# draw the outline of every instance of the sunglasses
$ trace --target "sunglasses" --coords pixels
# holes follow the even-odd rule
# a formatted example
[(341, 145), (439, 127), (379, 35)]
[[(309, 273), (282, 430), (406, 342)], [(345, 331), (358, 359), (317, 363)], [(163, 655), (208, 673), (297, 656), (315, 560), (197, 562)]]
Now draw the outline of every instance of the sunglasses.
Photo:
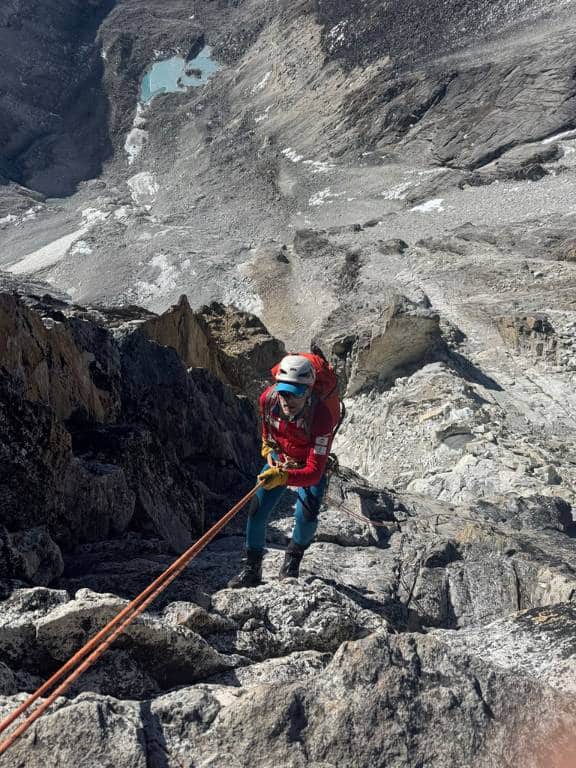
[(283, 391), (277, 392), (280, 397), (288, 401), (291, 400), (301, 400), (305, 398), (307, 393), (305, 392), (304, 394), (300, 395), (296, 395)]

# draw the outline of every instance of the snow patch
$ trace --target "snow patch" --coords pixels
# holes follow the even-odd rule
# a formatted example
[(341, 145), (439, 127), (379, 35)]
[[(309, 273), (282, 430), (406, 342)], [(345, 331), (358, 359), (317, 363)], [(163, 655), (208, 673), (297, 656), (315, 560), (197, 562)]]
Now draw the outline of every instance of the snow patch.
[(87, 208), (80, 211), (85, 224), (92, 226), (96, 224), (104, 221), (110, 216), (109, 212), (102, 211), (96, 208)]
[(347, 194), (346, 192), (336, 193), (331, 192), (330, 186), (312, 195), (309, 200), (309, 206), (313, 207), (317, 207), (325, 204), (326, 203), (332, 203), (335, 201), (329, 198), (334, 198), (341, 197)]
[(272, 73), (269, 70), (264, 76), (260, 82), (259, 82), (253, 87), (252, 92), (254, 94), (264, 89), (270, 78)]
[(19, 220), (18, 219), (15, 215), (11, 214), (8, 214), (8, 215), (2, 218), (0, 218), (0, 227), (5, 226), (6, 226)]
[(124, 147), (126, 153), (128, 157), (128, 164), (132, 165), (141, 153), (148, 139), (148, 132), (139, 128), (134, 128), (128, 133)]
[(158, 254), (149, 262), (148, 269), (158, 272), (148, 280), (137, 281), (136, 287), (138, 302), (145, 304), (164, 297), (168, 293), (175, 290), (180, 283), (181, 272), (178, 265), (171, 263), (165, 254)]
[(69, 251), (70, 255), (91, 255), (93, 252), (92, 248), (89, 245), (85, 240), (80, 240), (75, 242)]
[(350, 23), (349, 20), (345, 19), (334, 26), (327, 34), (327, 42), (329, 51), (333, 52), (342, 47), (346, 44), (346, 34)]
[(444, 211), (444, 208), (442, 204), (445, 201), (441, 198), (437, 198), (429, 200), (410, 209), (415, 212), (421, 212), (426, 213), (438, 211)]
[(123, 223), (127, 222), (130, 216), (132, 209), (130, 206), (122, 206), (114, 211), (114, 218), (120, 222)]
[(312, 173), (327, 173), (331, 169), (335, 167), (332, 163), (325, 162), (313, 160), (305, 160), (303, 164), (310, 166), (312, 170)]
[(298, 163), (303, 159), (303, 155), (299, 155), (291, 148), (289, 147), (283, 150), (282, 149), (282, 154), (294, 163)]
[(33, 273), (54, 265), (61, 261), (67, 254), (73, 244), (82, 237), (89, 231), (89, 227), (84, 227), (72, 233), (58, 239), (38, 250), (33, 252), (17, 263), (6, 269), (13, 274)]
[(159, 190), (159, 186), (153, 173), (148, 172), (142, 172), (128, 179), (127, 184), (131, 191), (132, 197), (134, 201), (137, 205), (150, 206), (155, 202)]
[(572, 129), (548, 137), (540, 142), (544, 145), (558, 141), (562, 139), (576, 139), (576, 129)]
[(269, 114), (268, 116), (269, 110), (270, 110), (272, 105), (269, 105), (264, 111), (264, 112), (259, 115), (255, 117), (255, 123), (259, 123), (268, 118)]
[(392, 200), (402, 200), (406, 198), (406, 194), (408, 190), (411, 186), (411, 182), (404, 182), (390, 189), (384, 190), (379, 195), (385, 199)]

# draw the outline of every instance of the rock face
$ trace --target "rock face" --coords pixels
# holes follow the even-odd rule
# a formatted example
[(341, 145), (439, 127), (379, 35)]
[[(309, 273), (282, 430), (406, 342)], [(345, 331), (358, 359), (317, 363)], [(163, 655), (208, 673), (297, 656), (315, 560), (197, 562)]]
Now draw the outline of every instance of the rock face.
[(0, 175), (51, 196), (69, 195), (80, 180), (95, 176), (100, 172), (102, 161), (110, 152), (107, 121), (108, 102), (102, 86), (103, 64), (95, 38), (100, 24), (113, 5), (112, 0), (91, 0), (86, 3), (73, 0), (38, 2), (34, 0), (9, 0), (0, 11), (0, 59), (5, 76), (3, 86), (0, 129)]
[[(332, 477), (299, 579), (277, 579), (293, 523), (294, 492), (290, 489), (270, 518), (263, 584), (255, 589), (227, 590), (227, 583), (241, 566), (246, 509), (196, 559), (0, 761), (0, 766), (572, 768), (575, 751), (575, 0), (300, 0), (298, 3), (125, 0), (104, 4), (7, 2), (0, 25), (5, 67), (4, 127), (0, 118), (0, 179), (69, 187), (105, 152), (109, 140), (114, 150), (101, 178), (81, 186), (71, 200), (46, 200), (12, 181), (0, 190), (0, 262), (15, 273), (34, 270), (20, 286), (13, 274), (0, 272), (0, 719), (173, 562), (174, 557), (253, 484), (259, 458), (254, 402), (284, 349), (248, 307), (295, 350), (315, 339), (337, 367), (348, 413), (334, 445), (341, 471)], [(207, 86), (159, 96), (146, 107), (138, 104), (141, 76), (155, 59), (194, 55), (207, 43), (222, 67)], [(88, 126), (95, 127), (80, 168), (75, 154)], [(44, 84), (38, 113), (26, 108)], [(81, 88), (99, 70), (99, 86)], [(37, 76), (38, 57), (50, 83)]]
[[(204, 524), (205, 517), (221, 512), (221, 504), (250, 478), (256, 449), (256, 432), (253, 411), (205, 369), (185, 367), (189, 364), (211, 364), (206, 351), (215, 346), (193, 323), (194, 315), (184, 302), (181, 321), (174, 320), (174, 310), (165, 317), (147, 320), (140, 327), (126, 326), (116, 329), (117, 338), (106, 328), (101, 315), (48, 302), (32, 310), (17, 295), (0, 295), (3, 344), (0, 348), (2, 370), (2, 522), (12, 533), (43, 525), (61, 547), (120, 534), (131, 524), (150, 527), (180, 550)], [(36, 583), (47, 583), (39, 565), (15, 568), (13, 576), (36, 572)], [(175, 348), (149, 341), (153, 335)], [(213, 367), (219, 370), (217, 353), (213, 351)]]

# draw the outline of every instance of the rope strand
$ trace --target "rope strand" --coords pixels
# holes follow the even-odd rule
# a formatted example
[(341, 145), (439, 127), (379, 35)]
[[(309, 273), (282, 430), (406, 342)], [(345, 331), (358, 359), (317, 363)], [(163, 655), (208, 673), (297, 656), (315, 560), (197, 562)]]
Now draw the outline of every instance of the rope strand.
[(4, 732), (9, 726), (25, 712), (59, 680), (67, 673), (73, 670), (48, 698), (6, 739), (0, 743), (0, 755), (4, 754), (9, 748), (46, 710), (55, 700), (67, 690), (74, 681), (96, 661), (123, 632), (185, 569), (194, 558), (245, 505), (263, 485), (262, 480), (235, 505), (193, 545), (185, 552), (153, 582), (121, 611), (49, 679), (41, 686), (21, 705), (0, 723), (0, 733)]

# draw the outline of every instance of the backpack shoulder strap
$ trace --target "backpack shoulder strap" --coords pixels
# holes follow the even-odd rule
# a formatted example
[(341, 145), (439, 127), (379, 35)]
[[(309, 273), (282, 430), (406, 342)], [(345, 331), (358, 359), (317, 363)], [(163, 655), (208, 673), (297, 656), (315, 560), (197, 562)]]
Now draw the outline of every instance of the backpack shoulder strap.
[(312, 392), (309, 402), (305, 407), (304, 420), (303, 418), (304, 424), (303, 425), (309, 441), (312, 435), (312, 428), (317, 405), (320, 399), (316, 393)]

